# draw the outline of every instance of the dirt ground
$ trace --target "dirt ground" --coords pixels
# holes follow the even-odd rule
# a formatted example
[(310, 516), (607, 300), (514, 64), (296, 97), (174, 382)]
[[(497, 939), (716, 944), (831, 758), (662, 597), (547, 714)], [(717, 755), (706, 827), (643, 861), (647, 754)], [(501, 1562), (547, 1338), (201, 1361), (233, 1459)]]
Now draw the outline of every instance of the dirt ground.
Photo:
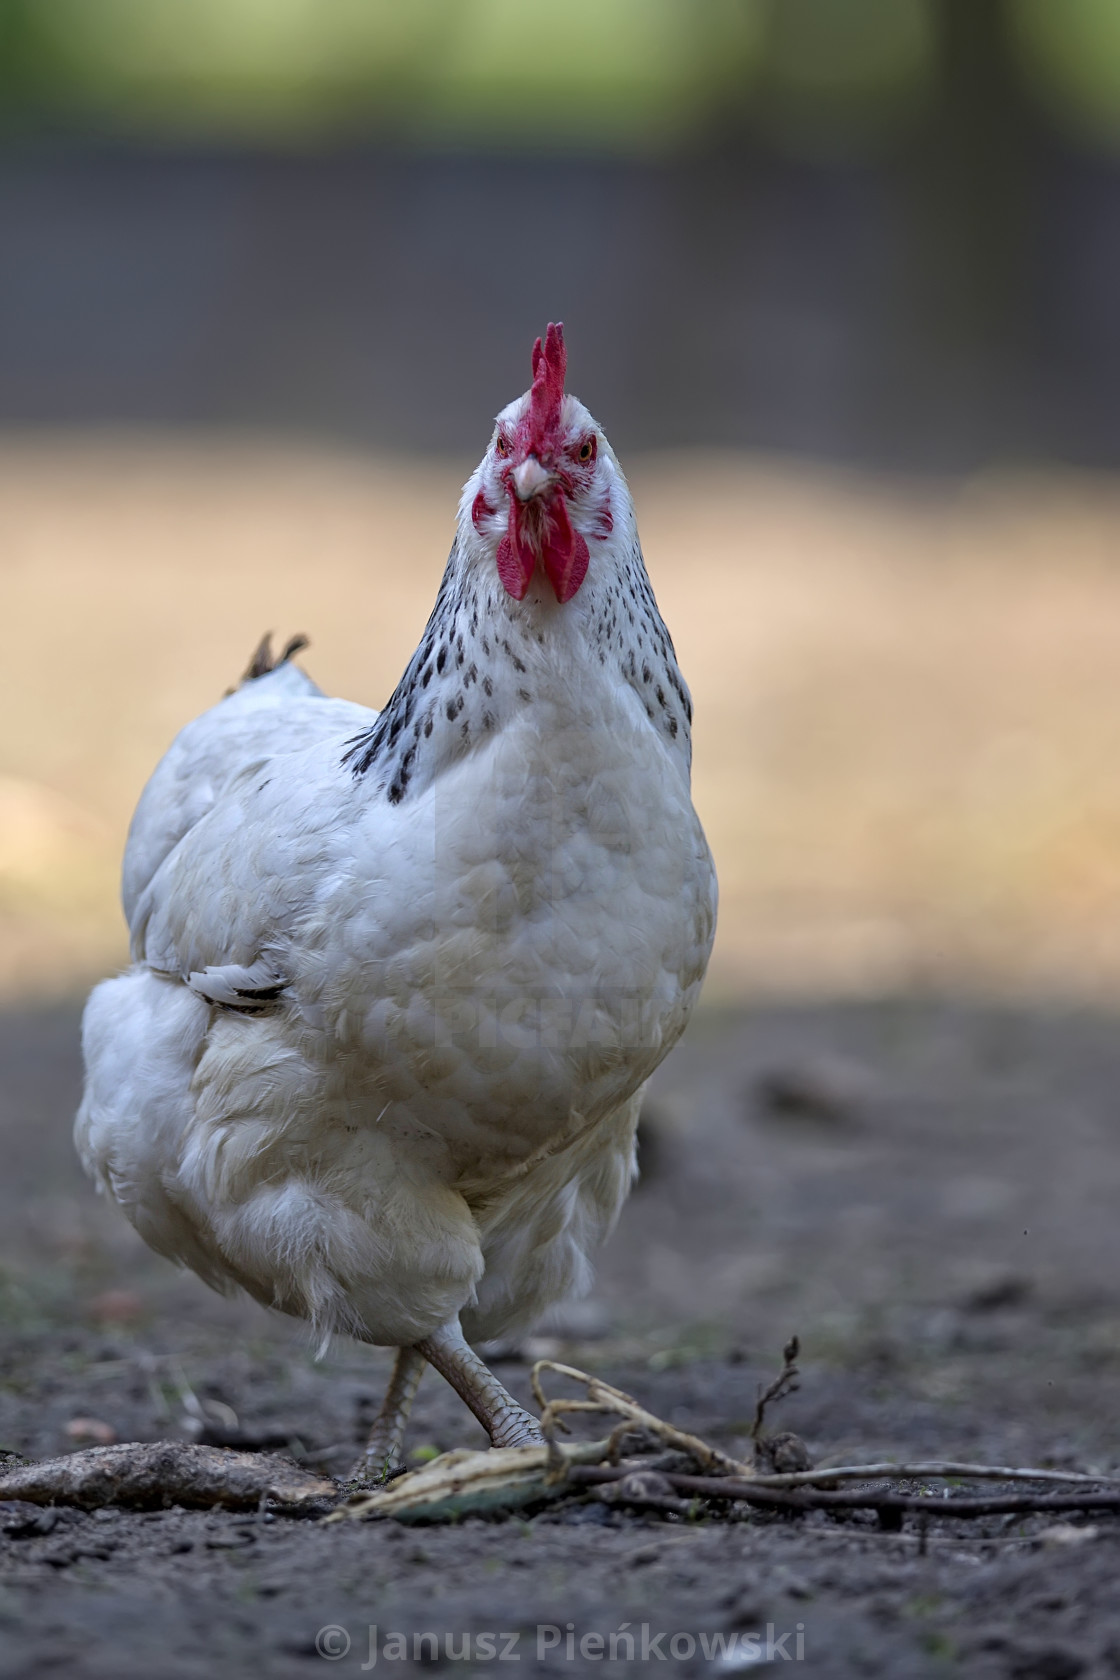
[[(1120, 1038), (1110, 1015), (914, 998), (703, 1012), (656, 1082), (644, 1126), (643, 1178), (603, 1259), (595, 1292), (521, 1348), (500, 1350), (502, 1377), (525, 1397), (529, 1357), (555, 1351), (625, 1387), (661, 1415), (741, 1453), (757, 1393), (791, 1330), (803, 1340), (803, 1383), (779, 1417), (831, 1462), (944, 1457), (1101, 1470), (1117, 1468), (1116, 1399), (1120, 1360)], [(209, 1512), (91, 1513), (0, 1505), (0, 1673), (130, 1678), (362, 1673), (376, 1626), (379, 1671), (732, 1674), (790, 1658), (820, 1676), (970, 1674), (1051, 1680), (1120, 1673), (1120, 1521), (1003, 1518), (887, 1534), (869, 1517), (680, 1522), (621, 1512), (586, 1500), (523, 1518), (418, 1529), (387, 1522), (323, 1527), (311, 1519)], [(0, 1016), (0, 1240), (4, 1263), (0, 1446), (36, 1458), (68, 1450), (97, 1424), (121, 1441), (191, 1437), (244, 1441), (340, 1474), (362, 1438), (387, 1368), (383, 1353), (340, 1343), (317, 1361), (302, 1330), (245, 1302), (223, 1301), (151, 1255), (83, 1183), (68, 1141), (79, 1070), (75, 1005)], [(476, 1424), (432, 1372), (421, 1387), (409, 1440), (414, 1453), (482, 1443)], [(760, 1648), (722, 1661), (717, 1637), (754, 1633)], [(628, 1623), (636, 1648), (597, 1646)]]

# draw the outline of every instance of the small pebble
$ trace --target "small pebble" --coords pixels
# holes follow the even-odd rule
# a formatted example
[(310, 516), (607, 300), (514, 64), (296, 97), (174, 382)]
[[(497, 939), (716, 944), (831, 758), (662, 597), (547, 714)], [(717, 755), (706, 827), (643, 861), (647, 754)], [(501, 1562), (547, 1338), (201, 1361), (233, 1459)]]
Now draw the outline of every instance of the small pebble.
[(78, 1446), (87, 1446), (91, 1445), (106, 1446), (116, 1444), (117, 1434), (111, 1425), (101, 1419), (79, 1416), (69, 1420), (65, 1426), (64, 1433), (68, 1441)]

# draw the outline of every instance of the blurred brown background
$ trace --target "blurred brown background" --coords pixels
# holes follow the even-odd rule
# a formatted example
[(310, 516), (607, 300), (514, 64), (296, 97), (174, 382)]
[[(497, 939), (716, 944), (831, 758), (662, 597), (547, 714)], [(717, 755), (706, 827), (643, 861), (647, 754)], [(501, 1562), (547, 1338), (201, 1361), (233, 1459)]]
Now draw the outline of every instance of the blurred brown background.
[(572, 384), (602, 421), (632, 476), (650, 568), (698, 702), (696, 789), (725, 894), (712, 993), (840, 994), (934, 986), (1099, 996), (1120, 982), (1120, 757), (1114, 720), (1120, 689), (1120, 13), (1103, 0), (570, 0), (565, 8), (519, 0), (289, 0), (265, 13), (244, 0), (0, 0), (0, 573), (10, 694), (0, 727), (0, 990), (17, 999), (74, 991), (124, 957), (114, 879), (128, 816), (145, 776), (176, 729), (231, 683), (264, 628), (312, 635), (308, 666), (325, 686), (380, 705), (420, 634), (449, 542), (457, 488), (484, 444), (492, 412), (526, 384), (529, 344), (549, 317), (568, 323)]

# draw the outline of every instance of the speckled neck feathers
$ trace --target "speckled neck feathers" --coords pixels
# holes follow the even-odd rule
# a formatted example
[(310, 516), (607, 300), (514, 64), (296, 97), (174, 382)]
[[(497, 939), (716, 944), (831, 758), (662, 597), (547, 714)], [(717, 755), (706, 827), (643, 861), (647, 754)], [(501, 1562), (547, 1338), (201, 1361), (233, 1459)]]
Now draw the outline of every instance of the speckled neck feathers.
[(550, 704), (578, 723), (594, 708), (596, 691), (627, 685), (639, 699), (649, 727), (661, 733), (669, 750), (682, 756), (686, 771), (690, 758), (691, 705), (668, 632), (660, 616), (636, 540), (567, 606), (536, 600), (512, 601), (488, 565), (473, 563), (461, 530), (452, 550), (424, 636), (397, 687), (373, 726), (348, 744), (343, 760), (357, 778), (368, 777), (393, 805), (432, 780), (446, 767), (532, 708)]

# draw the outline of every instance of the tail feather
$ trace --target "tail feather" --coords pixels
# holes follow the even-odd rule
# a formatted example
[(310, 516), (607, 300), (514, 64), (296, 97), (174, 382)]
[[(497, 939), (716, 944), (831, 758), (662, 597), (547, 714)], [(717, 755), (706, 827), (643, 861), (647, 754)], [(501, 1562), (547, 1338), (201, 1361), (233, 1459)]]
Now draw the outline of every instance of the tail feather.
[(279, 666), (288, 662), (298, 653), (310, 645), (309, 637), (301, 633), (292, 636), (285, 645), (278, 657), (274, 657), (272, 651), (272, 631), (264, 634), (240, 680), (242, 684), (259, 678), (268, 674)]

